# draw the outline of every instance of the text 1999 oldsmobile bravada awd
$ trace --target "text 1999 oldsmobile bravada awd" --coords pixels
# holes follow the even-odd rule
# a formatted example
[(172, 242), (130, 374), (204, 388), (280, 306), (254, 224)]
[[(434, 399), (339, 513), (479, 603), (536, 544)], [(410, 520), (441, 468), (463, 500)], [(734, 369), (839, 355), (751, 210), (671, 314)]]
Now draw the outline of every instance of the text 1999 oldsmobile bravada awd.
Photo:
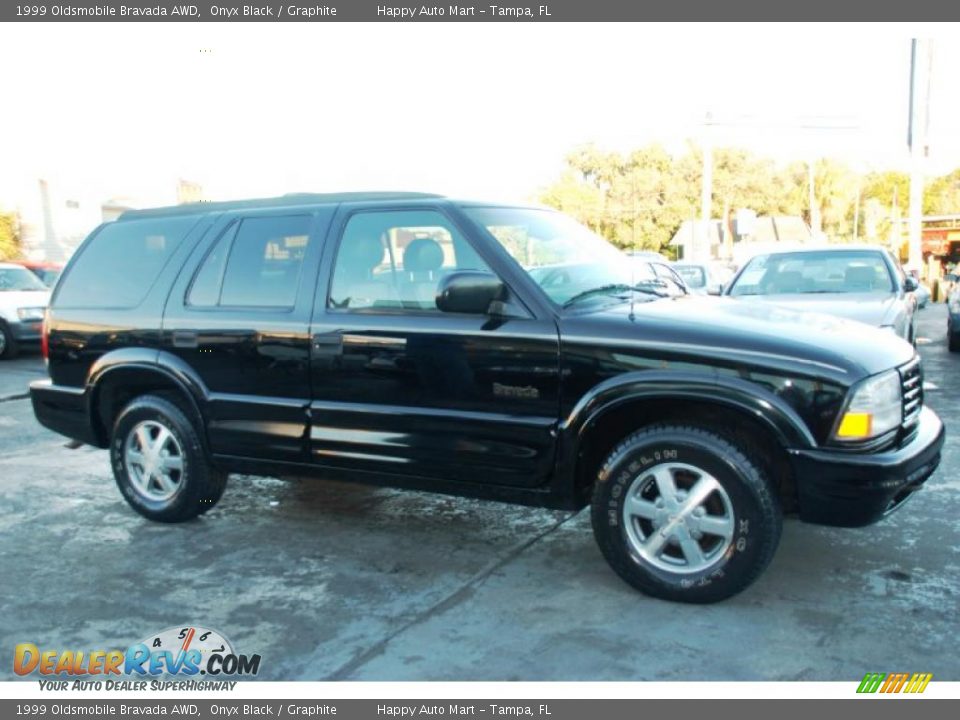
[(653, 596), (692, 602), (714, 602), (744, 589), (765, 569), (777, 547), (785, 511), (813, 523), (852, 526), (870, 524), (900, 505), (937, 467), (945, 433), (941, 421), (924, 405), (921, 363), (912, 345), (886, 332), (855, 323), (719, 298), (669, 297), (660, 280), (639, 277), (627, 257), (565, 216), (550, 210), (456, 201), (422, 194), (357, 193), (194, 205), (129, 212), (94, 231), (73, 257), (51, 301), (43, 337), (51, 379), (31, 386), (32, 403), (40, 423), (71, 438), (109, 450), (117, 485), (132, 508), (150, 519), (172, 523), (196, 517), (218, 502), (230, 471), (339, 477), (553, 508), (578, 509), (590, 503), (596, 539), (610, 565), (627, 582)]

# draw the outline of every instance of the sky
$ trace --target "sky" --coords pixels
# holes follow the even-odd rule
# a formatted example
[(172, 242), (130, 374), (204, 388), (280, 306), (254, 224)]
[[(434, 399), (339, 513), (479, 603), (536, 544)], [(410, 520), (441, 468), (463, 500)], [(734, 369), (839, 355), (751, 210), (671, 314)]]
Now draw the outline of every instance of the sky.
[[(905, 166), (910, 36), (935, 37), (931, 108), (930, 173), (960, 167), (960, 26), (853, 25), (457, 24), (239, 24), (0, 24), (0, 67), (16, 69), (4, 74), (4, 109), (0, 200), (37, 176), (81, 185), (105, 197), (128, 196), (147, 204), (168, 202), (177, 177), (201, 183), (208, 200), (297, 192), (360, 189), (422, 190), (475, 198), (530, 199), (561, 172), (565, 154), (586, 141), (621, 151), (656, 141), (677, 152), (688, 139), (743, 146), (785, 161), (834, 155), (863, 170)], [(841, 129), (802, 131), (795, 126), (810, 118)], [(707, 111), (724, 124), (704, 129)]]

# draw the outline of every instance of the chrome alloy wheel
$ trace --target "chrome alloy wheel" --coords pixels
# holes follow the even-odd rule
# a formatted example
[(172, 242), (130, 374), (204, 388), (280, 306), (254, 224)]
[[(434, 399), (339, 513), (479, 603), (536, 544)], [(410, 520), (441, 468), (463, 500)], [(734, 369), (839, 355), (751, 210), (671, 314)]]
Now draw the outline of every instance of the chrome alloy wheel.
[(124, 450), (124, 461), (133, 488), (146, 499), (153, 502), (163, 502), (174, 496), (180, 488), (183, 480), (184, 466), (183, 452), (178, 441), (169, 428), (154, 419), (138, 423), (128, 435)]
[(640, 473), (631, 483), (625, 497), (622, 512), (623, 523), (631, 549), (642, 560), (659, 569), (673, 573), (687, 574), (701, 572), (716, 563), (728, 550), (733, 540), (735, 524), (732, 502), (722, 486), (712, 475), (693, 465), (672, 462), (658, 464)]

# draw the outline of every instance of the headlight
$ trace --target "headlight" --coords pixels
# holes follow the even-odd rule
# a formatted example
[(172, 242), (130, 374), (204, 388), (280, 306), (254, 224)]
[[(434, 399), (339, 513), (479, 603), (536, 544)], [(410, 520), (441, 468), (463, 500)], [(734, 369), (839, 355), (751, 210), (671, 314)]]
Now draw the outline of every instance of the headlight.
[(44, 312), (43, 308), (19, 308), (17, 311), (17, 315), (20, 320), (25, 322), (34, 321), (41, 321), (43, 318)]
[(864, 380), (854, 389), (834, 433), (835, 439), (842, 441), (857, 441), (866, 440), (880, 436), (899, 426), (902, 420), (901, 380), (899, 374), (895, 369)]

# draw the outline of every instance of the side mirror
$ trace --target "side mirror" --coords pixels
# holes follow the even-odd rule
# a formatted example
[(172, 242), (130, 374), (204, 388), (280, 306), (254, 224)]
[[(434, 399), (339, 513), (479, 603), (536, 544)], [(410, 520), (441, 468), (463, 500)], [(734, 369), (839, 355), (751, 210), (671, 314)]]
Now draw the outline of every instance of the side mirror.
[(436, 298), (436, 305), (442, 312), (474, 314), (489, 314), (492, 303), (502, 299), (505, 288), (501, 280), (493, 274), (482, 271), (465, 270), (451, 273), (442, 279), (438, 287)]
[(916, 278), (911, 275), (907, 275), (904, 282), (904, 290), (907, 292), (911, 292), (916, 291), (919, 287), (919, 283)]
[(710, 284), (706, 289), (707, 295), (718, 296), (722, 294), (723, 290), (723, 284)]

